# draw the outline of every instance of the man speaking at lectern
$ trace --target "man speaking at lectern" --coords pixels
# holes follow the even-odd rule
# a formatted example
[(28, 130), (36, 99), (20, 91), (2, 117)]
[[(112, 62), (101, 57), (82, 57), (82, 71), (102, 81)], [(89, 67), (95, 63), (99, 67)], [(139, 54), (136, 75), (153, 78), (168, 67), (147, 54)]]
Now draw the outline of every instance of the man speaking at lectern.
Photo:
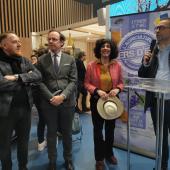
[[(148, 78), (154, 78), (158, 80), (170, 80), (170, 19), (168, 18), (160, 21), (158, 25), (155, 28), (156, 39), (155, 44), (151, 50), (146, 53), (145, 52), (144, 58), (143, 58), (141, 67), (139, 68), (138, 75), (139, 77)], [(165, 95), (165, 106), (164, 117), (163, 136), (162, 157), (161, 170), (167, 170), (168, 168), (169, 149), (168, 146), (168, 132), (170, 129), (170, 95), (168, 94), (169, 95)], [(157, 114), (156, 116), (157, 110), (157, 103), (156, 96), (155, 94), (151, 92), (146, 92), (145, 110), (145, 112), (148, 107), (151, 111), (151, 115), (153, 122), (155, 133), (156, 131), (156, 122)]]

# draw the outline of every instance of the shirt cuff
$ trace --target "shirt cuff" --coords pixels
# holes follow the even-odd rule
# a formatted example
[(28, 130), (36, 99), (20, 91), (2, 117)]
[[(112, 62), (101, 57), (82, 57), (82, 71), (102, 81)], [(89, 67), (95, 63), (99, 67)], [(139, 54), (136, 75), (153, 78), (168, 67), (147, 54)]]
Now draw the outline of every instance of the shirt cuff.
[(64, 97), (64, 101), (66, 99), (66, 95), (64, 94), (62, 94), (60, 95)]
[(14, 74), (15, 79), (16, 77), (15, 81), (18, 81), (19, 77), (19, 75), (18, 74)]

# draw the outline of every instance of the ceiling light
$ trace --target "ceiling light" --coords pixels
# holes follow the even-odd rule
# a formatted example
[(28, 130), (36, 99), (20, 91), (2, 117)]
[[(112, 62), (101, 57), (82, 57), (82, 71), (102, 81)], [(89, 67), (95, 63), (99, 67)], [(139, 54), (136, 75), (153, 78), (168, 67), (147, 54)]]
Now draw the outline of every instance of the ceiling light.
[(74, 41), (71, 36), (71, 29), (69, 27), (68, 31), (69, 29), (69, 34), (68, 38), (67, 47), (73, 47), (74, 45)]

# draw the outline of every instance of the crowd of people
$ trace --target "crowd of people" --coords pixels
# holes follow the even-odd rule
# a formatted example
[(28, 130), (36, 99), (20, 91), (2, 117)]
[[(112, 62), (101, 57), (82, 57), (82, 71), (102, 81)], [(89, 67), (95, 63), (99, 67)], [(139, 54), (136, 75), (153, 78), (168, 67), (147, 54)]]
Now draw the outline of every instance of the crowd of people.
[[(94, 155), (96, 162), (95, 166), (96, 170), (104, 170), (104, 160), (110, 164), (115, 165), (119, 163), (113, 151), (115, 120), (114, 116), (103, 116), (102, 114), (112, 113), (114, 109), (121, 112), (112, 101), (117, 101), (124, 87), (121, 63), (117, 59), (119, 51), (115, 42), (105, 38), (97, 40), (95, 45), (94, 52), (96, 59), (89, 62), (86, 69), (84, 62), (86, 56), (85, 52), (80, 52), (77, 59), (62, 51), (64, 45), (65, 39), (64, 35), (52, 28), (48, 33), (47, 37), (48, 45), (48, 49), (41, 49), (31, 56), (31, 61), (22, 56), (21, 49), (21, 43), (19, 37), (13, 32), (8, 32), (0, 34), (0, 106), (0, 157), (2, 170), (12, 170), (11, 147), (11, 135), (15, 129), (17, 136), (17, 148), (18, 170), (27, 170), (29, 136), (31, 124), (31, 110), (34, 102), (38, 112), (39, 120), (37, 128), (38, 144), (38, 150), (41, 151), (47, 146), (48, 158), (49, 159), (48, 170), (56, 170), (57, 151), (56, 144), (56, 132), (60, 131), (62, 135), (64, 165), (67, 170), (73, 170), (74, 166), (72, 158), (72, 123), (75, 111), (80, 112), (77, 104), (80, 93), (83, 95), (81, 111), (85, 112), (90, 109), (86, 107), (86, 101), (87, 93), (90, 92), (90, 106), (93, 128), (94, 150)], [(170, 80), (170, 19), (164, 19), (155, 27), (156, 41), (153, 51), (149, 51), (144, 55), (141, 66), (138, 73), (139, 77), (152, 78), (163, 80)], [(168, 133), (170, 129), (170, 118), (169, 114), (170, 96), (168, 94), (165, 100), (165, 115), (163, 137), (163, 149), (161, 170), (167, 170), (168, 166), (169, 153), (168, 144)], [(150, 106), (154, 128), (156, 134), (156, 123), (157, 119), (156, 114), (157, 105), (156, 94), (147, 91), (146, 95), (145, 110)], [(100, 100), (104, 101), (102, 112), (98, 105)], [(45, 126), (47, 129), (47, 134), (45, 134)]]

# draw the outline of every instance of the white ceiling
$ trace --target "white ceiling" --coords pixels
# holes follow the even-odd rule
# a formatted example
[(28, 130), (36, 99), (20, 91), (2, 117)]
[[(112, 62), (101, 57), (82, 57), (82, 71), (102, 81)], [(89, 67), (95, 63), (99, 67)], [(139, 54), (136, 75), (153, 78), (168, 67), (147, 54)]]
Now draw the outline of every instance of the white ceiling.
[(63, 33), (67, 38), (69, 37), (69, 33), (70, 33), (72, 38), (76, 39), (87, 38), (100, 38), (105, 36), (105, 28), (106, 30), (105, 26), (100, 26), (97, 24), (93, 24), (85, 26), (77, 28), (76, 28), (69, 30), (64, 31), (60, 32)]
[[(66, 37), (67, 41), (69, 36), (69, 31), (71, 34), (71, 38), (73, 41), (76, 40), (91, 41), (93, 42), (97, 40), (98, 39), (105, 37), (105, 33), (106, 27), (104, 26), (99, 26), (98, 23), (94, 23), (86, 26), (82, 26), (74, 28), (73, 28), (70, 30), (61, 31), (61, 33)], [(46, 38), (47, 40), (47, 32), (39, 33), (32, 32), (32, 39), (33, 49), (39, 48), (37, 46), (37, 44), (43, 44), (47, 43)]]

